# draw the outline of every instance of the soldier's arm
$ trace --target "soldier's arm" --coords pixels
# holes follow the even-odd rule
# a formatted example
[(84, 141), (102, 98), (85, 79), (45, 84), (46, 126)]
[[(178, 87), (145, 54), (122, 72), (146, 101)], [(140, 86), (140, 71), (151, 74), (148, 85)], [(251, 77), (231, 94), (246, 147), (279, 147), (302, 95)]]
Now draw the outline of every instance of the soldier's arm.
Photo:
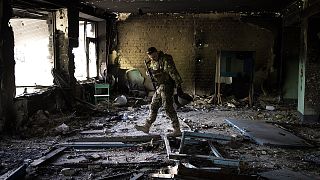
[(172, 57), (170, 55), (167, 59), (166, 64), (166, 70), (170, 76), (175, 82), (177, 86), (181, 86), (182, 82), (183, 82), (181, 77), (179, 73), (176, 68), (175, 64)]

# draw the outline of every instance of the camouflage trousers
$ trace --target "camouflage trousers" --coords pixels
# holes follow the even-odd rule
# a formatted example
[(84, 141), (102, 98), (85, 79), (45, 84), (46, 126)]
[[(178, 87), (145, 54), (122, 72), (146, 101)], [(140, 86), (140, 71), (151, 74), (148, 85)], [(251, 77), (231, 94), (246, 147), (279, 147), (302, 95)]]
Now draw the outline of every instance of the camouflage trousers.
[(176, 111), (175, 110), (173, 106), (173, 101), (174, 87), (175, 86), (171, 85), (160, 84), (153, 96), (152, 101), (150, 105), (150, 113), (148, 119), (146, 120), (146, 124), (151, 125), (156, 120), (159, 109), (162, 105), (168, 117), (169, 117), (172, 122), (172, 125), (174, 129), (180, 129), (180, 126)]

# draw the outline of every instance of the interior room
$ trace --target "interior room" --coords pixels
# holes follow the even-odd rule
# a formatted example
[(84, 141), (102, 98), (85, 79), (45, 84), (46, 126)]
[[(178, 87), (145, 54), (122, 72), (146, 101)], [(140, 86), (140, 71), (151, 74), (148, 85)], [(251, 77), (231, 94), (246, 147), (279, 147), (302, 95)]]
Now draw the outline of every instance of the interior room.
[(0, 179), (157, 179), (320, 179), (320, 0), (260, 0), (256, 1), (236, 0), (151, 0), (1, 0), (0, 8)]

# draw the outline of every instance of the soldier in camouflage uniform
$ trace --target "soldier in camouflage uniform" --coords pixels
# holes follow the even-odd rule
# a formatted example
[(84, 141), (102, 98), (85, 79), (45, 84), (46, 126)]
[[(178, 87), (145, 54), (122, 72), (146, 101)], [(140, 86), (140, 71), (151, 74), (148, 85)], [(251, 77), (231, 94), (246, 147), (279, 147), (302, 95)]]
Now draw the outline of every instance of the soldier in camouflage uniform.
[(157, 51), (157, 49), (153, 47), (150, 47), (147, 52), (148, 56), (151, 60), (148, 65), (149, 69), (150, 69), (152, 74), (148, 75), (153, 77), (157, 85), (156, 90), (152, 98), (152, 101), (150, 105), (150, 112), (149, 116), (146, 120), (145, 125), (141, 126), (136, 125), (135, 127), (138, 131), (142, 131), (148, 133), (151, 125), (155, 122), (159, 108), (160, 108), (162, 104), (167, 116), (171, 119), (174, 130), (172, 135), (176, 136), (181, 135), (180, 126), (176, 111), (173, 106), (173, 97), (175, 85), (177, 86), (177, 89), (181, 90), (182, 80), (175, 66), (172, 56), (168, 54), (166, 54), (161, 51)]

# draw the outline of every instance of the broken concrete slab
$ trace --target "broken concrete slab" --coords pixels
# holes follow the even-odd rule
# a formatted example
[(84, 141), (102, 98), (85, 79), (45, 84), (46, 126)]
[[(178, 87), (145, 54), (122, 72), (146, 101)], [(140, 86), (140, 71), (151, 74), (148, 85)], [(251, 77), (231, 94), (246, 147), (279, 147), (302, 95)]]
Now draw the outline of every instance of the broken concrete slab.
[(244, 120), (226, 119), (225, 121), (239, 130), (240, 132), (249, 137), (258, 144), (261, 145), (265, 145), (281, 147), (311, 147), (311, 145), (304, 140), (298, 137), (291, 133), (284, 130), (262, 121)]

